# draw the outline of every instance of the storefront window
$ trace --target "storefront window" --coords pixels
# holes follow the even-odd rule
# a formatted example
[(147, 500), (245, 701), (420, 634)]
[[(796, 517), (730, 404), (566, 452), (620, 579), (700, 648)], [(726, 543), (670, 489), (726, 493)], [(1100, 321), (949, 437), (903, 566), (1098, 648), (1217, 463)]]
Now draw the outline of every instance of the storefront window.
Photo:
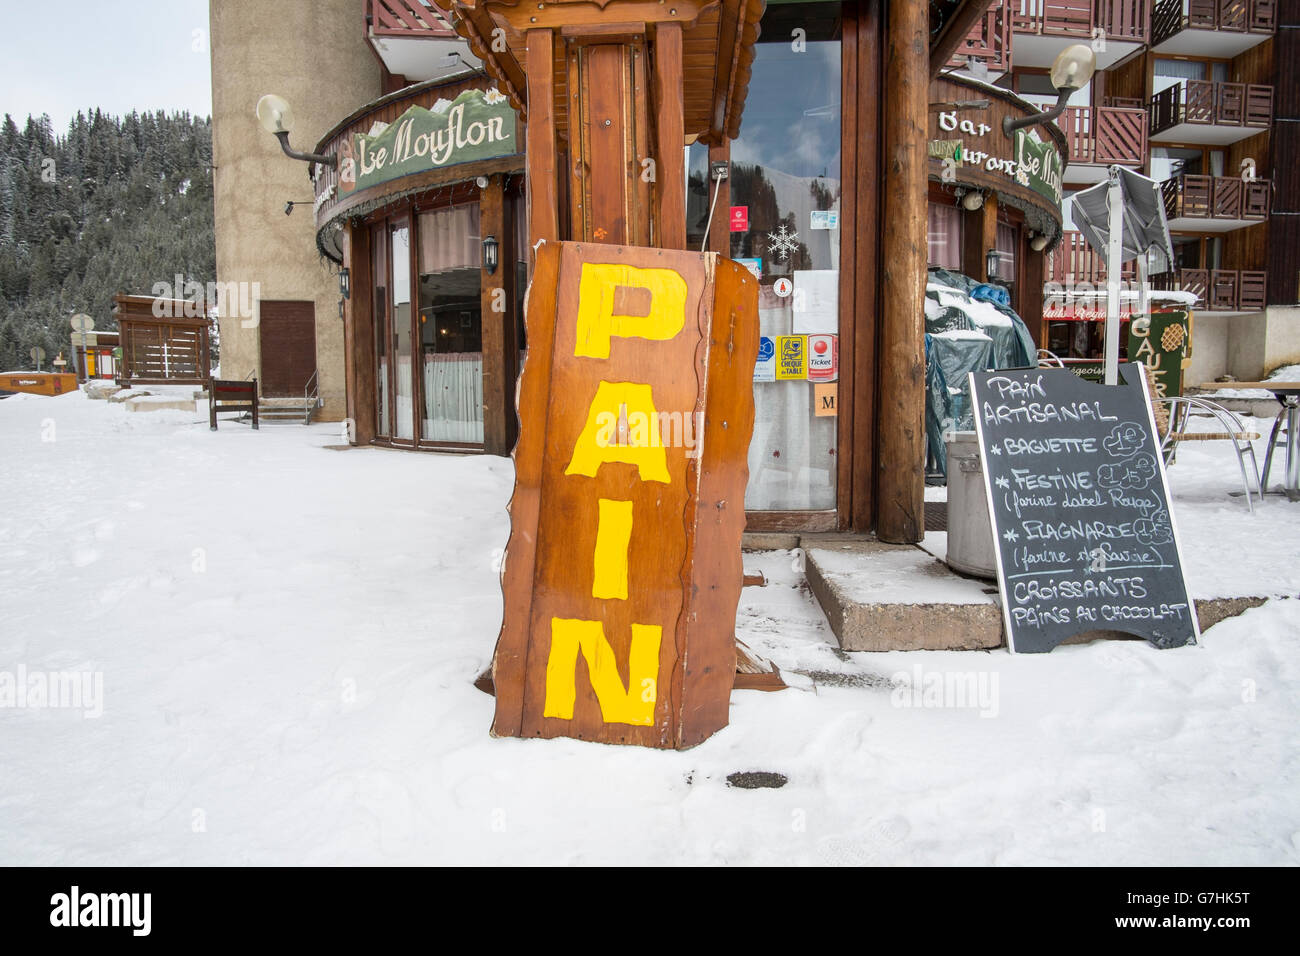
[[(750, 510), (828, 510), (836, 508), (836, 417), (818, 408), (817, 395), (833, 388), (838, 375), (840, 232), (840, 3), (771, 4), (763, 17), (741, 134), (731, 145), (731, 210), (718, 209), (715, 215), (731, 219), (731, 258), (745, 261), (760, 277), (760, 360), (755, 375), (756, 422), (749, 458), (750, 476), (745, 505)], [(700, 218), (696, 162), (692, 162), (692, 228)]]
[(483, 375), (479, 208), (475, 203), (422, 213), (418, 221), (419, 261), (419, 319), (423, 406), (421, 438), (427, 441), (478, 444), (483, 442)]
[(930, 203), (928, 209), (928, 265), (960, 272), (962, 267), (961, 250), (961, 212), (956, 206)]

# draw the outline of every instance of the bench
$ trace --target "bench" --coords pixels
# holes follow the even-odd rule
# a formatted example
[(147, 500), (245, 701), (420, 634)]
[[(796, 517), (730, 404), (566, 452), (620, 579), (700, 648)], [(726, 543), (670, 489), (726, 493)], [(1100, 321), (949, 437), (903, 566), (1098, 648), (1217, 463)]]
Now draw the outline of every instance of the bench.
[(246, 380), (210, 380), (208, 387), (210, 422), (210, 429), (215, 431), (218, 427), (217, 420), (218, 412), (251, 412), (253, 430), (259, 429), (257, 378)]

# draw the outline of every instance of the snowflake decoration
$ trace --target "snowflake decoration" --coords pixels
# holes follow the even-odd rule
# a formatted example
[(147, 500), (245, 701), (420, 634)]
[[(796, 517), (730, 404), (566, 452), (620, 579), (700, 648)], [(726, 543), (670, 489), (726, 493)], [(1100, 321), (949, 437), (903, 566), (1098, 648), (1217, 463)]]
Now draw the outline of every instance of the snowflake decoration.
[(792, 233), (787, 231), (787, 226), (783, 222), (778, 228), (777, 232), (768, 234), (768, 250), (774, 254), (778, 260), (784, 261), (788, 258), (790, 253), (798, 247), (798, 236), (797, 232)]

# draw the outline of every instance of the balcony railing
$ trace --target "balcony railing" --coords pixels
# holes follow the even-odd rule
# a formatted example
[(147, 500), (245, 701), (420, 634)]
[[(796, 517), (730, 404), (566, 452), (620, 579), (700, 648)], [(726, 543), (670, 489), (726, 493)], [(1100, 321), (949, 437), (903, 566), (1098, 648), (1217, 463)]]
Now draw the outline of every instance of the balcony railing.
[(961, 69), (972, 59), (981, 60), (990, 72), (1005, 72), (1010, 69), (1011, 38), (1010, 21), (1005, 15), (1002, 0), (997, 0), (981, 18), (959, 45), (948, 66)]
[(1186, 29), (1241, 33), (1273, 34), (1276, 26), (1277, 0), (1156, 0), (1151, 19), (1151, 44), (1157, 45)]
[(1017, 33), (1045, 36), (1071, 37), (1086, 41), (1093, 39), (1095, 27), (1100, 27), (1109, 39), (1146, 42), (1150, 20), (1151, 0), (1004, 0), (1010, 11), (1012, 30)]
[(455, 33), (428, 0), (366, 0), (367, 22), (372, 36), (437, 38), (444, 39), (456, 39)]
[(1208, 311), (1237, 312), (1261, 312), (1266, 306), (1267, 273), (1262, 271), (1183, 269), (1151, 277), (1152, 288), (1158, 290), (1192, 292), (1198, 297), (1194, 308)]
[(1147, 147), (1147, 118), (1145, 110), (1102, 107), (1069, 107), (1058, 122), (1066, 137), (1069, 164), (1114, 164), (1140, 166), (1146, 161)]
[(1259, 84), (1221, 83), (1199, 80), (1187, 80), (1169, 87), (1153, 96), (1150, 105), (1150, 133), (1157, 134), (1180, 124), (1247, 127), (1265, 129), (1271, 125), (1273, 109), (1273, 86)]
[(1234, 177), (1217, 177), (1198, 175), (1182, 175), (1163, 181), (1162, 187), (1167, 219), (1245, 220), (1262, 221), (1268, 217), (1271, 186), (1268, 180), (1247, 181)]
[[(1045, 270), (1046, 281), (1071, 286), (1087, 282), (1095, 286), (1106, 284), (1105, 258), (1094, 251), (1087, 243), (1082, 233), (1075, 231), (1065, 231), (1060, 242), (1048, 256)], [(1128, 262), (1122, 267), (1121, 278), (1130, 281), (1135, 275), (1134, 263)]]

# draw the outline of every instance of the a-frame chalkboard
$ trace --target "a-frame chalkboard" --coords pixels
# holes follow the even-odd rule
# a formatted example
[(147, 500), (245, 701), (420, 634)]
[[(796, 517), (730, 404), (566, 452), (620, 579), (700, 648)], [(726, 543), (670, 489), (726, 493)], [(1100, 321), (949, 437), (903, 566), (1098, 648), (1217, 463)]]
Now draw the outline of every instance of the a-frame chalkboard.
[(1121, 385), (1092, 384), (1063, 369), (1025, 369), (971, 373), (972, 396), (997, 559), (998, 578), (1009, 646), (1013, 652), (1047, 652), (1075, 633), (1110, 629), (1135, 634), (1164, 649), (1196, 642), (1200, 632), (1183, 573), (1176, 529), (1145, 381), (1138, 365), (1121, 366)]

